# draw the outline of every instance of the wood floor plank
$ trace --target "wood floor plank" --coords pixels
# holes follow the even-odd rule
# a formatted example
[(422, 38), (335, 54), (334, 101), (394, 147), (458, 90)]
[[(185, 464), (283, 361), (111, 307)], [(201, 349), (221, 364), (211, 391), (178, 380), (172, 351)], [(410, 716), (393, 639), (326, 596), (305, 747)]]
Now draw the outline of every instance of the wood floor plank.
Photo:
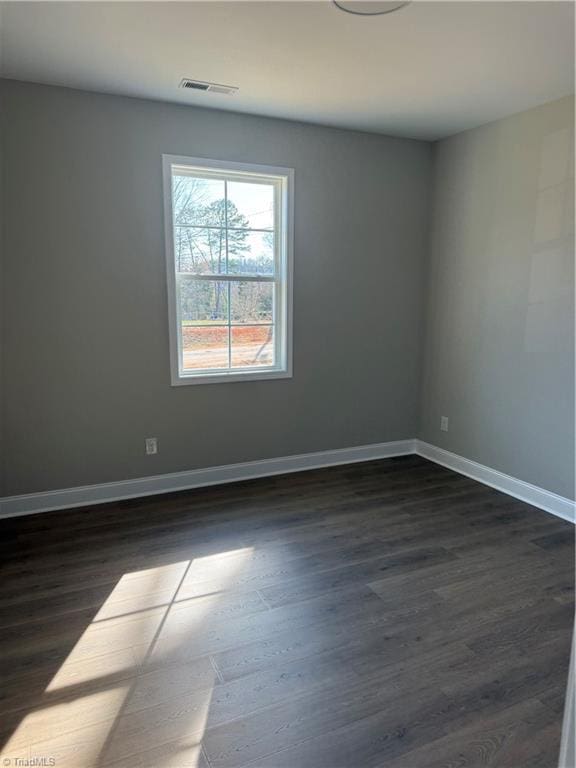
[(555, 768), (557, 760), (561, 729), (558, 722), (551, 722), (550, 713), (537, 699), (531, 699), (515, 705), (496, 715), (483, 717), (468, 727), (447, 735), (391, 761), (387, 761), (380, 768), (394, 768), (445, 768), (449, 765), (457, 765), (463, 768), (517, 768), (529, 766), (533, 768)]
[(58, 768), (360, 768), (439, 768), (444, 765), (549, 768), (557, 758), (574, 609), (574, 529), (566, 522), (418, 457), (409, 456), (78, 509), (0, 521), (0, 738), (0, 759), (52, 758)]

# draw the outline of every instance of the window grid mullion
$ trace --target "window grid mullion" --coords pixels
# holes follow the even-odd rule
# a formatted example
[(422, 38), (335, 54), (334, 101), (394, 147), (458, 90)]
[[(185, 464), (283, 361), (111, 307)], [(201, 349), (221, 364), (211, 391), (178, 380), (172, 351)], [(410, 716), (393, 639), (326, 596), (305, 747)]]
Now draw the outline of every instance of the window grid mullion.
[[(203, 323), (196, 321), (189, 321), (189, 327), (202, 328), (228, 328), (228, 322), (215, 322)], [(231, 323), (229, 327), (250, 327), (254, 326), (261, 327), (274, 327), (274, 322), (253, 322), (245, 322), (247, 323), (235, 322)]]
[(183, 229), (219, 230), (226, 228), (231, 231), (260, 232), (273, 234), (275, 230), (268, 228), (244, 227), (224, 227), (217, 225), (189, 224), (174, 224), (174, 228)]
[(255, 275), (251, 274), (233, 273), (229, 275), (225, 274), (220, 275), (212, 273), (206, 274), (199, 274), (188, 272), (176, 272), (177, 279), (204, 281), (237, 282), (256, 282), (273, 283), (279, 281), (275, 276)]
[(227, 286), (228, 292), (228, 368), (231, 368), (232, 337), (231, 332), (231, 282), (228, 282)]
[[(227, 179), (224, 179), (224, 200), (225, 204), (224, 208), (225, 222), (225, 271), (228, 276), (229, 270), (229, 252), (228, 229), (228, 183)], [(228, 369), (231, 369), (231, 345), (232, 341), (231, 336), (231, 282), (227, 282), (227, 310), (228, 332)]]

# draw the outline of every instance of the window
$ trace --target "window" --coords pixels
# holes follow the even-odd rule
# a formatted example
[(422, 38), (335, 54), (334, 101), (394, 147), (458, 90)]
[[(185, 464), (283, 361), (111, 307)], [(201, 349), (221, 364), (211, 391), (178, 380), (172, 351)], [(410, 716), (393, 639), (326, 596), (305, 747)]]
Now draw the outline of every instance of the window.
[(288, 169), (164, 155), (164, 165), (167, 271), (170, 323), (172, 385), (286, 377), (291, 375), (291, 232), (293, 171)]

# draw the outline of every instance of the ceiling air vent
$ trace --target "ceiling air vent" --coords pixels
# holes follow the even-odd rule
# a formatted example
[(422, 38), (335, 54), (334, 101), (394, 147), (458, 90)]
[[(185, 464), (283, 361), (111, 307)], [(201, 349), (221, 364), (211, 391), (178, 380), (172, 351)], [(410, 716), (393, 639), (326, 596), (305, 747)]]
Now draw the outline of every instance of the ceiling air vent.
[(224, 95), (234, 94), (239, 89), (236, 87), (227, 85), (184, 78), (180, 84), (181, 88), (185, 89), (208, 92)]

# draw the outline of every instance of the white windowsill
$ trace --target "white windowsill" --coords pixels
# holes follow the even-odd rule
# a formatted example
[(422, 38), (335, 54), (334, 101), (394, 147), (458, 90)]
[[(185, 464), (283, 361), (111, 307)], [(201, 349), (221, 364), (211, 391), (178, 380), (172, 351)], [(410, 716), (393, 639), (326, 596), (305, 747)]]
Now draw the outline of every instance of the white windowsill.
[(292, 378), (292, 374), (291, 370), (274, 369), (270, 370), (266, 370), (247, 372), (230, 372), (202, 374), (182, 374), (172, 377), (172, 386), (180, 386), (204, 384), (225, 383), (249, 381), (270, 380)]

